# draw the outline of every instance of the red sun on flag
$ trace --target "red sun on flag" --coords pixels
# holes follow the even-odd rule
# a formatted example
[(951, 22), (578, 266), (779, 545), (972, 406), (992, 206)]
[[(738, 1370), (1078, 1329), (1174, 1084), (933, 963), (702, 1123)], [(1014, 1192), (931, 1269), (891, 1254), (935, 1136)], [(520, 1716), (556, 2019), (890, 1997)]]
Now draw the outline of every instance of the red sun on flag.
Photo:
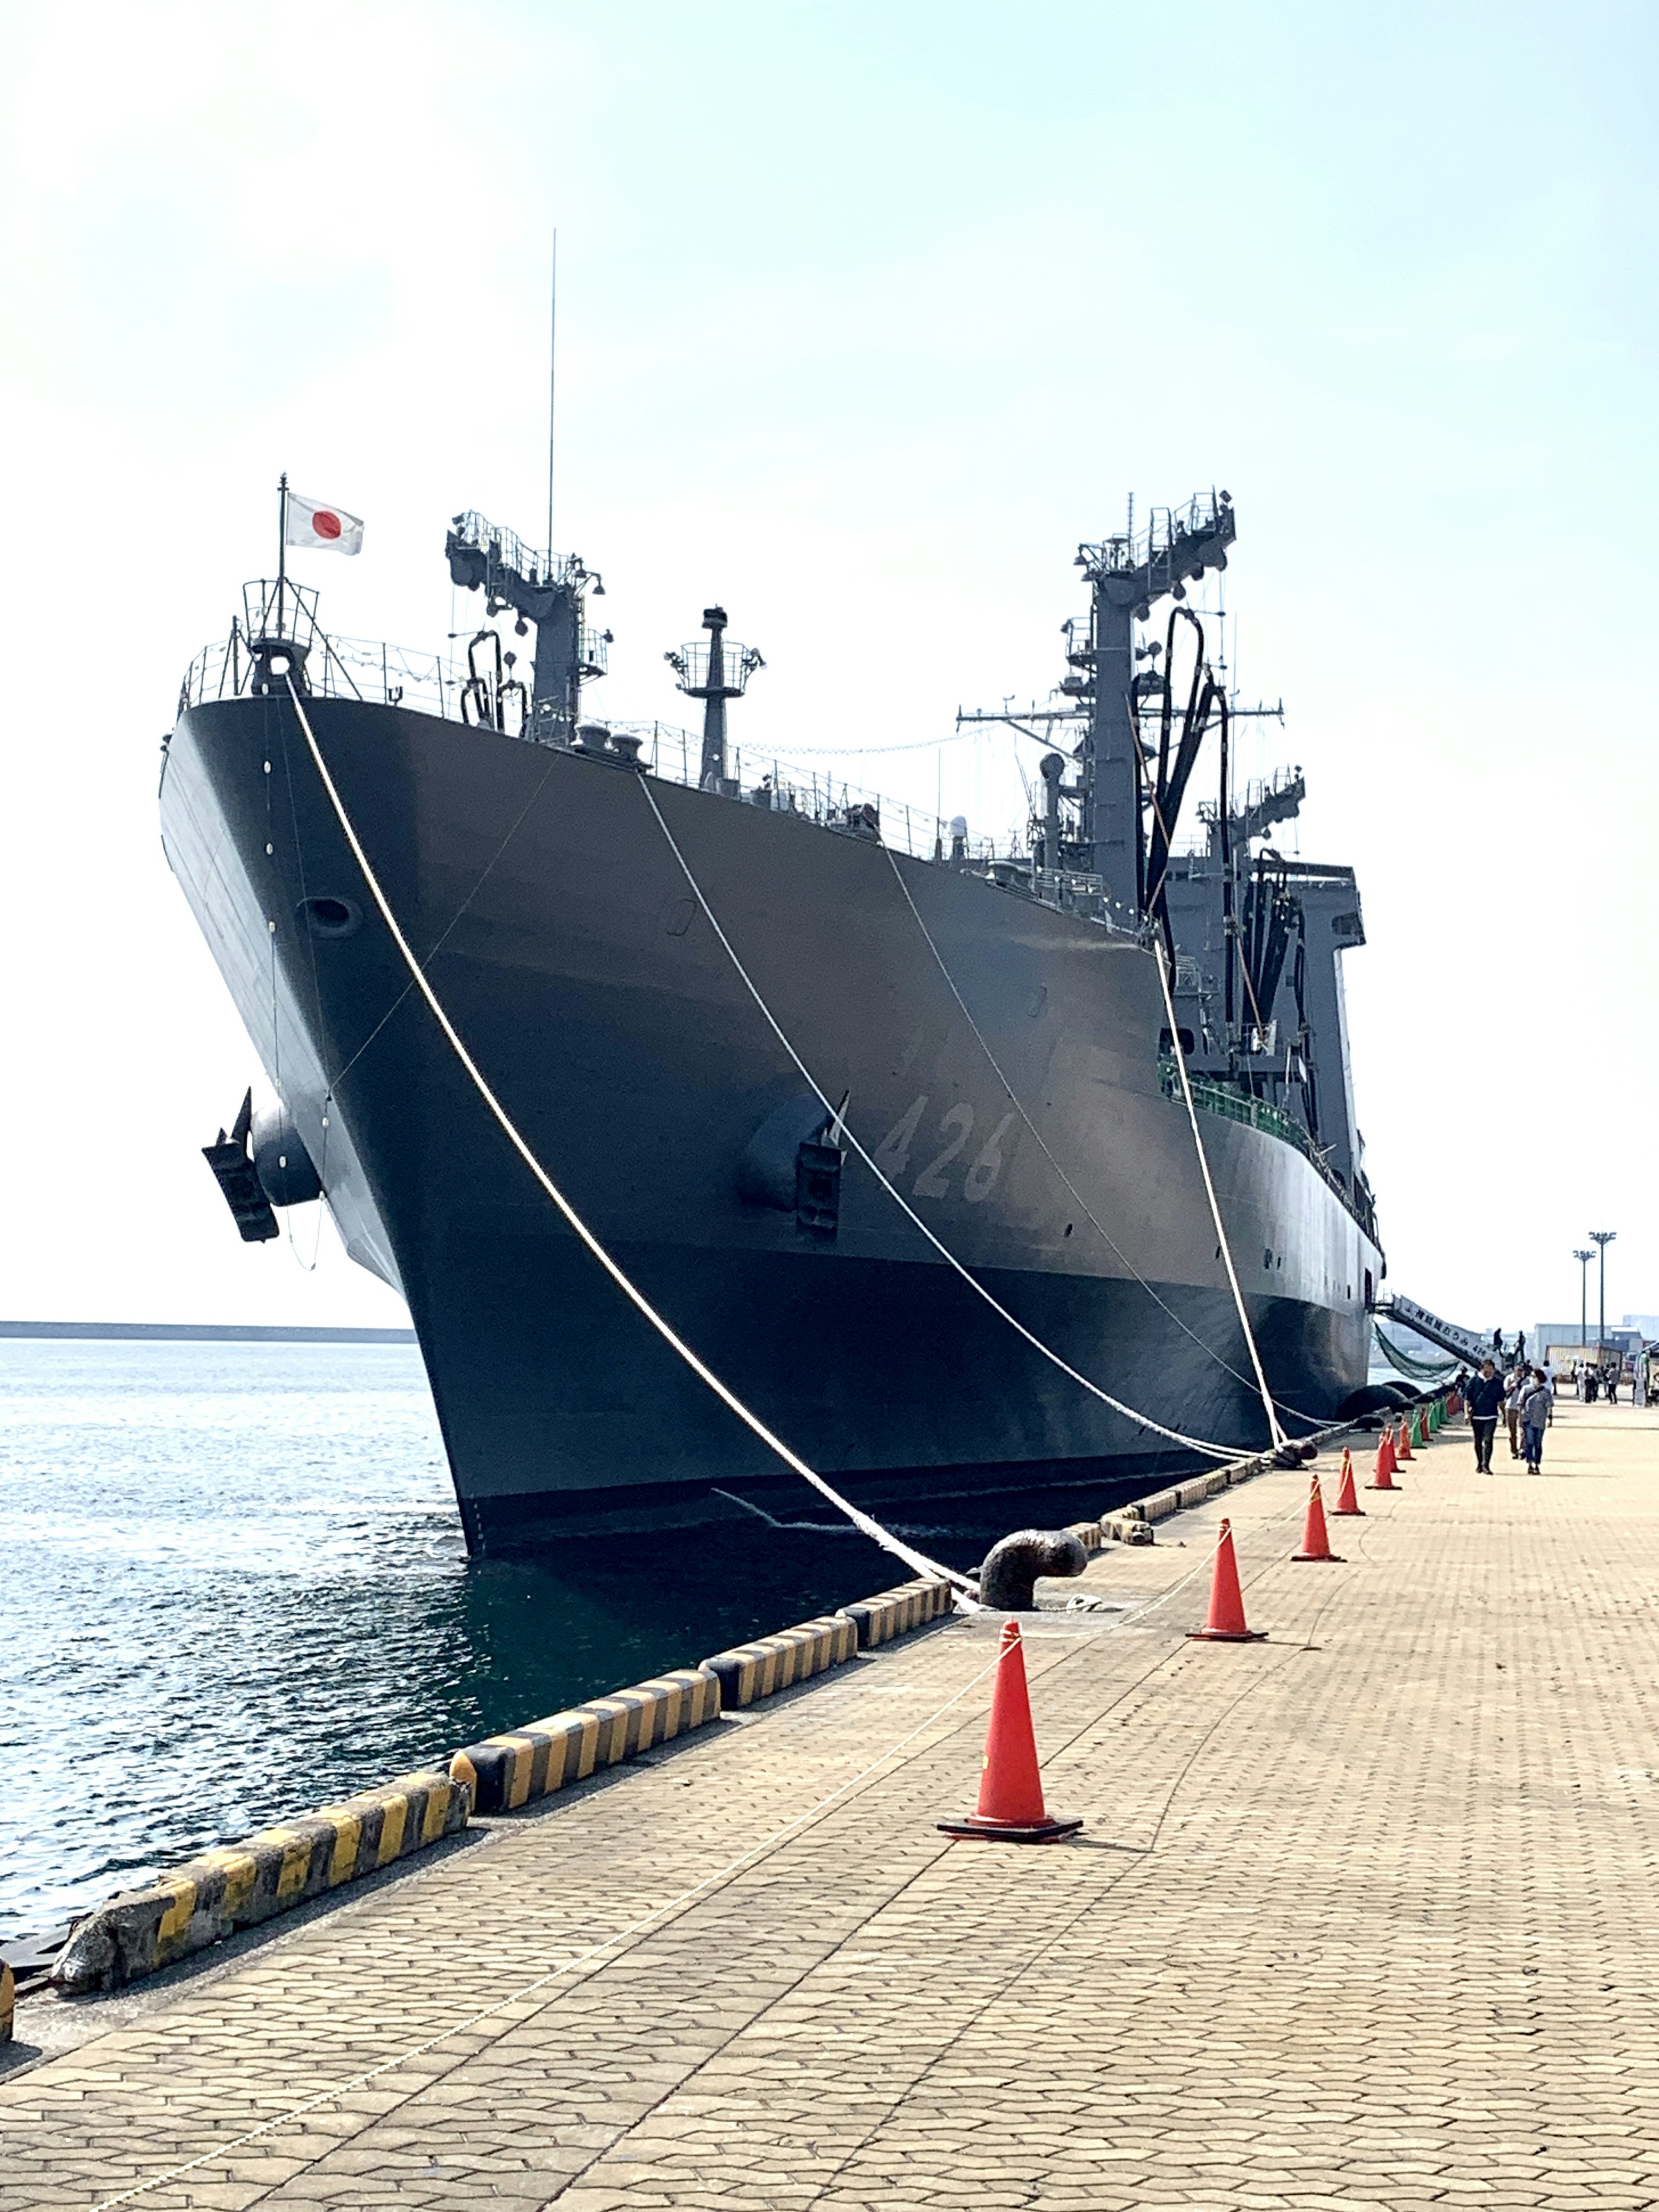
[(362, 550), (364, 527), (362, 519), (344, 510), (312, 501), (284, 489), (284, 538), (286, 544), (355, 556)]

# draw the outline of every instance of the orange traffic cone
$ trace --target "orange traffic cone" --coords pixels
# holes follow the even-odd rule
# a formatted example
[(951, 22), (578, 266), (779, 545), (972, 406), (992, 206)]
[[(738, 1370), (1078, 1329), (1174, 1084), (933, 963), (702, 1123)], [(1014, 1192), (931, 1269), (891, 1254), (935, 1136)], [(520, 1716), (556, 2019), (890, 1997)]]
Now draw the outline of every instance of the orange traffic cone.
[(1319, 1477), (1316, 1472), (1312, 1476), (1305, 1518), (1302, 1549), (1291, 1556), (1296, 1562), (1318, 1562), (1344, 1563), (1330, 1548)]
[(1193, 1640), (1243, 1641), (1264, 1639), (1267, 1632), (1249, 1630), (1246, 1622), (1230, 1520), (1223, 1519), (1219, 1525), (1208, 1615), (1203, 1629), (1188, 1632)]
[(1002, 1632), (977, 1808), (958, 1821), (937, 1823), (940, 1831), (953, 1838), (999, 1839), (1019, 1843), (1047, 1843), (1079, 1830), (1081, 1819), (1051, 1819), (1046, 1813), (1035, 1741), (1019, 1624), (1009, 1620)]
[(1358, 1506), (1351, 1450), (1345, 1446), (1343, 1456), (1338, 1500), (1334, 1509), (1334, 1516), (1364, 1517), (1364, 1510)]
[(1396, 1462), (1392, 1424), (1384, 1426), (1376, 1455), (1373, 1480), (1365, 1486), (1373, 1491), (1395, 1491), (1400, 1487), (1393, 1480)]
[(1412, 1424), (1409, 1418), (1402, 1418), (1395, 1449), (1396, 1464), (1402, 1464), (1410, 1461), (1413, 1455), (1412, 1447)]

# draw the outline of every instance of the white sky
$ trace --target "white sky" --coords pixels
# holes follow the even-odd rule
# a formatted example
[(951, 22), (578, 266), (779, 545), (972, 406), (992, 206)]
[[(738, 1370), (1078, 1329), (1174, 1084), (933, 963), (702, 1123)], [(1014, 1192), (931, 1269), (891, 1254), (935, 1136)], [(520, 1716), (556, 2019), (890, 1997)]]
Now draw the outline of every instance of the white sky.
[[(256, 1063), (158, 849), (156, 758), (183, 668), (270, 562), (276, 473), (368, 518), (361, 560), (310, 559), (330, 628), (435, 650), (451, 623), (442, 527), (463, 505), (543, 535), (548, 234), (560, 230), (560, 542), (604, 570), (615, 645), (604, 712), (688, 720), (661, 658), (717, 596), (769, 662), (732, 724), (744, 748), (892, 744), (950, 732), (956, 706), (1043, 695), (1060, 675), (1059, 623), (1080, 606), (1072, 552), (1145, 505), (1225, 483), (1241, 519), (1228, 584), (1244, 690), (1287, 702), (1258, 765), (1305, 764), (1302, 854), (1357, 865), (1371, 943), (1347, 961), (1358, 1097), (1395, 1285), (1476, 1326), (1577, 1311), (1575, 1243), (1610, 1225), (1609, 1312), (1659, 1307), (1658, 1212), (1644, 1152), (1658, 1051), (1646, 972), (1659, 850), (1651, 689), (1655, 13), (1641, 6), (1030, 5), (512, 4), (295, 1), (281, 9), (94, 3), (0, 17), (0, 405), (3, 405), (5, 1042), (0, 1315), (386, 1322), (401, 1309), (325, 1239), (317, 1272), (238, 1242), (197, 1149), (231, 1113)], [(1009, 774), (988, 742), (945, 752), (944, 806), (994, 829)], [(844, 767), (855, 781), (932, 807), (938, 757), (931, 750)]]

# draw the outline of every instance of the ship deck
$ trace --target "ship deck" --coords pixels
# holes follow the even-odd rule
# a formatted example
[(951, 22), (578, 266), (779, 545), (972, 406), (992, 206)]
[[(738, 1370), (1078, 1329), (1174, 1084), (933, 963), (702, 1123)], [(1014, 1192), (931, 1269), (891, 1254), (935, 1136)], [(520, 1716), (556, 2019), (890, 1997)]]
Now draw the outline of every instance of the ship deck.
[(973, 1802), (994, 1623), (946, 1623), (464, 1839), (333, 1906), (258, 1933), (118, 1998), (21, 2002), (15, 2073), (0, 2085), (0, 2207), (98, 2206), (148, 2182), (135, 2206), (547, 2204), (592, 2212), (660, 2207), (1184, 2207), (1642, 2206), (1659, 2197), (1659, 1932), (1652, 1910), (1659, 1783), (1650, 1687), (1658, 1673), (1659, 1413), (1565, 1405), (1548, 1437), (1544, 1476), (1475, 1476), (1465, 1428), (1449, 1427), (1358, 1520), (1332, 1522), (1342, 1566), (1294, 1565), (1305, 1478), (1273, 1473), (1229, 1495), (1251, 1617), (1270, 1640), (1244, 1648), (1186, 1641), (1202, 1612), (1215, 1504), (1160, 1523), (1156, 1547), (1103, 1553), (1078, 1587), (1121, 1608), (1034, 1622), (1027, 1651), (1050, 1809), (1085, 1816), (1079, 1839), (1040, 1850), (945, 1842), (933, 1825)]

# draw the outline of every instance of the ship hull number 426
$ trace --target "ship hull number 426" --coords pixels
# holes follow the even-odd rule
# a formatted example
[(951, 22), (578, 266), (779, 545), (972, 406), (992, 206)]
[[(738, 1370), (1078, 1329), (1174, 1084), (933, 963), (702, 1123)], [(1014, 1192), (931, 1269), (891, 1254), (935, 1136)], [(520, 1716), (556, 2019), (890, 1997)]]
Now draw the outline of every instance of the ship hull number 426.
[(882, 1173), (896, 1184), (908, 1173), (914, 1152), (924, 1160), (911, 1186), (912, 1195), (933, 1200), (950, 1196), (955, 1173), (963, 1172), (962, 1195), (970, 1203), (981, 1203), (992, 1194), (1004, 1164), (1001, 1146), (1017, 1117), (1012, 1111), (1002, 1117), (962, 1170), (975, 1128), (975, 1109), (964, 1102), (949, 1107), (937, 1125), (937, 1146), (932, 1130), (918, 1145), (918, 1137), (929, 1101), (926, 1094), (918, 1097), (878, 1146), (872, 1157)]

